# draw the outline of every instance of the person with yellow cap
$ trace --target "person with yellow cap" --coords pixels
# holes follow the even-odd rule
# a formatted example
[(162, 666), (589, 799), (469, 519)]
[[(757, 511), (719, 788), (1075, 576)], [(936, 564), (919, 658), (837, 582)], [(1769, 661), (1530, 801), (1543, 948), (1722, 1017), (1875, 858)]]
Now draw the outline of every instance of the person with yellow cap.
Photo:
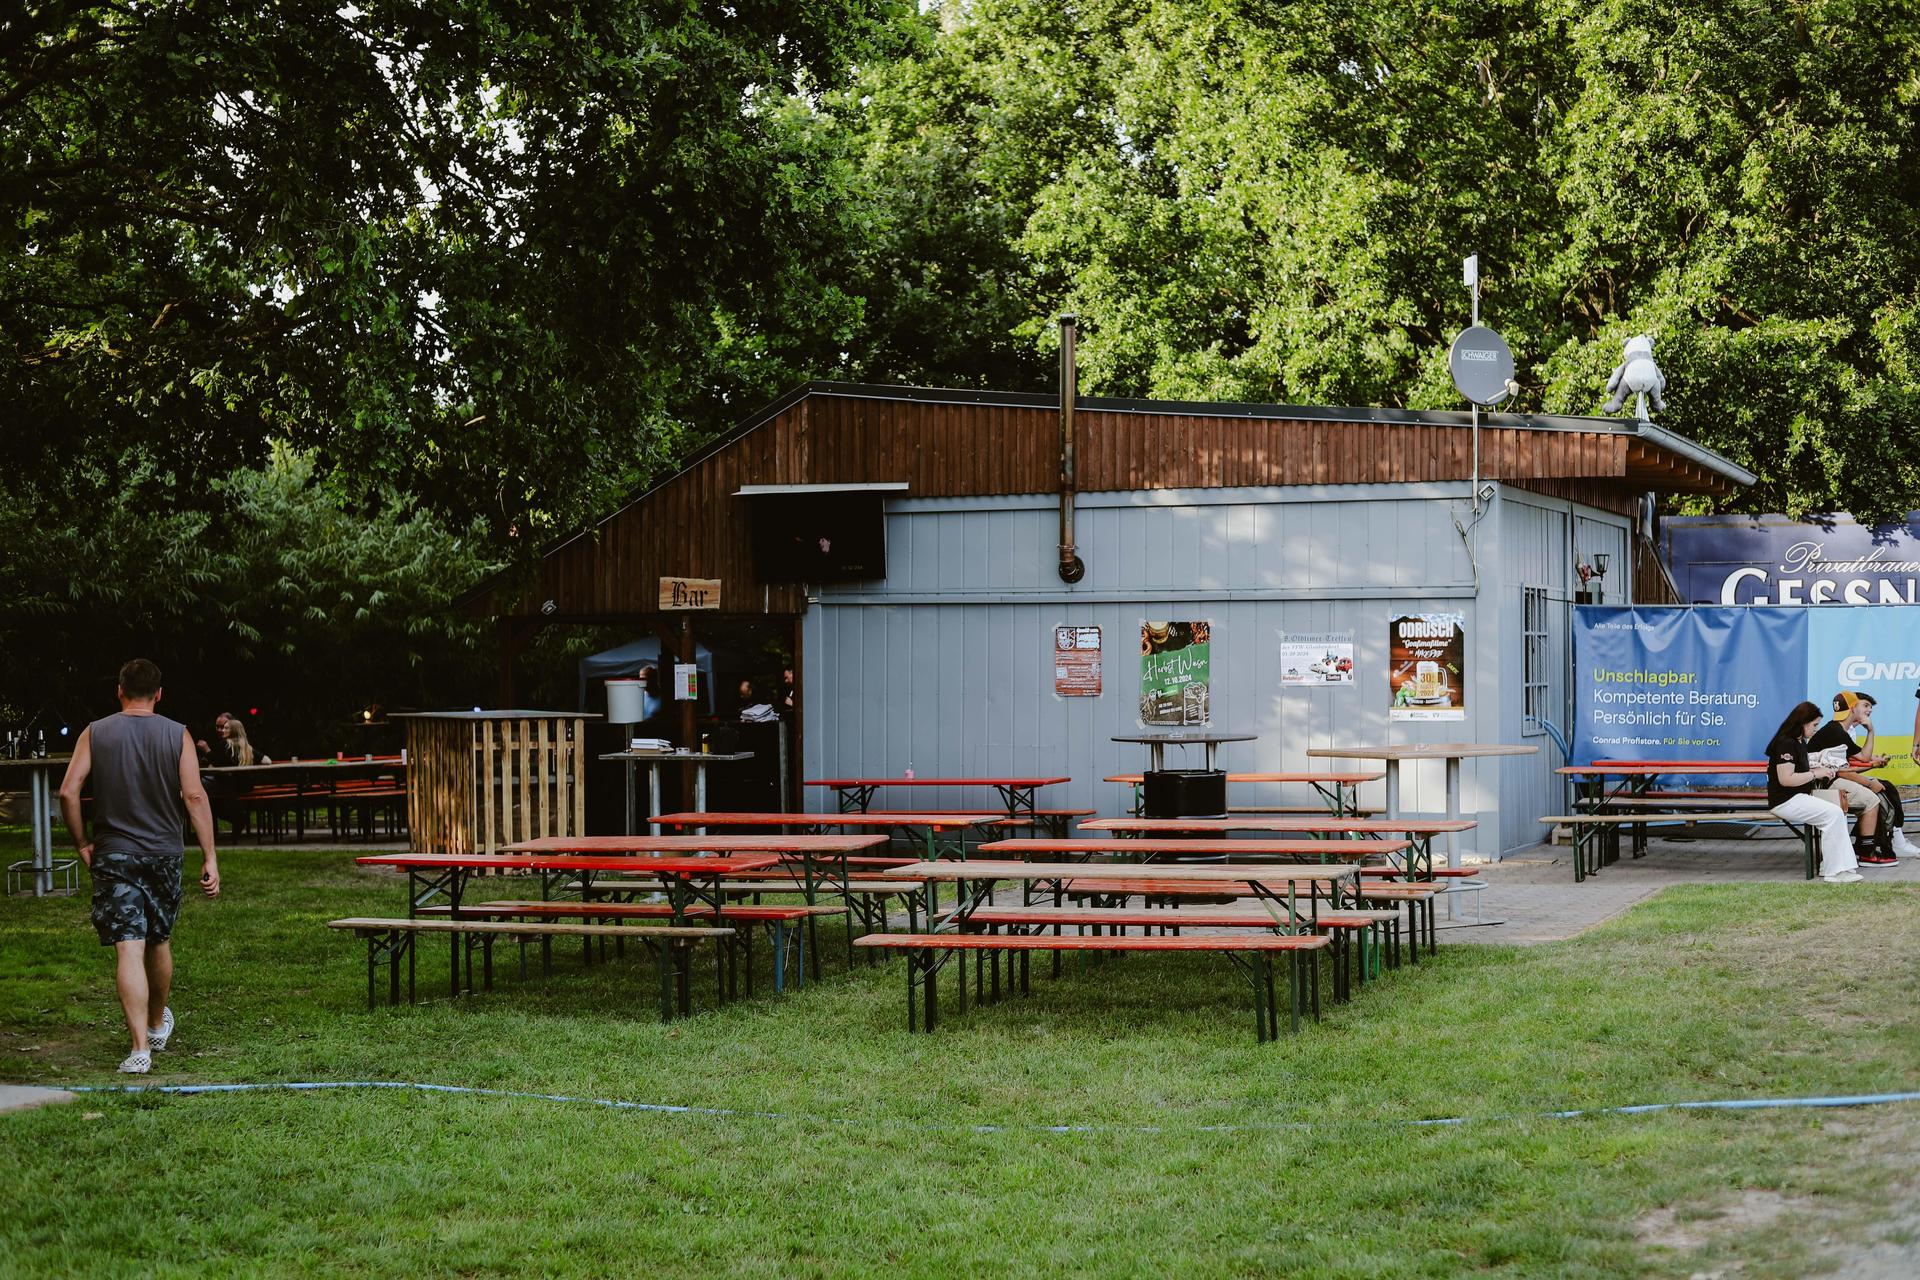
[[(1831, 785), (1814, 793), (1836, 805), (1859, 813), (1855, 839), (1857, 860), (1864, 866), (1886, 866), (1899, 860), (1891, 835), (1894, 822), (1904, 823), (1897, 790), (1883, 780), (1867, 776), (1864, 771), (1884, 767), (1888, 758), (1874, 755), (1871, 716), (1876, 702), (1871, 696), (1855, 691), (1841, 691), (1832, 698), (1834, 717), (1807, 742), (1809, 754), (1832, 751), (1844, 761)], [(1864, 729), (1864, 740), (1855, 737)]]

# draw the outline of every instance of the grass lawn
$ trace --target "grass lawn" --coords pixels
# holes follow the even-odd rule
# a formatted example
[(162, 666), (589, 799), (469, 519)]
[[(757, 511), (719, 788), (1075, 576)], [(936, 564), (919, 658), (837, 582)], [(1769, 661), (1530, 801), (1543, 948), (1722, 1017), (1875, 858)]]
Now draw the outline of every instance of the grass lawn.
[[(325, 919), (399, 909), (403, 885), (338, 853), (236, 851), (223, 855), (224, 900), (189, 902), (178, 931), (177, 1045), (155, 1063), (160, 1082), (407, 1080), (729, 1109), (743, 1114), (667, 1114), (508, 1098), (356, 1091), (179, 1097), (112, 1095), (0, 1119), (0, 1274), (758, 1275), (1023, 1273), (1360, 1276), (1678, 1276), (1739, 1261), (1753, 1275), (1797, 1275), (1821, 1264), (1823, 1238), (1846, 1237), (1885, 1213), (1897, 1190), (1876, 1136), (1915, 1123), (1910, 1108), (1541, 1120), (1542, 1110), (1690, 1099), (1920, 1090), (1919, 895), (1914, 889), (1786, 884), (1677, 888), (1580, 940), (1544, 947), (1446, 946), (1436, 962), (1394, 973), (1295, 1038), (1255, 1045), (1248, 991), (1217, 959), (1136, 956), (1034, 977), (1034, 996), (953, 1017), (932, 1037), (907, 1037), (901, 965), (841, 974), (833, 948), (826, 982), (663, 1026), (646, 959), (582, 969), (576, 948), (557, 946), (554, 978), (517, 980), (507, 962), (492, 995), (448, 1001), (443, 947), (422, 953), (422, 1006), (365, 1011), (363, 946), (322, 928)], [(106, 951), (93, 942), (83, 899), (0, 903), (0, 1081), (110, 1085), (124, 1047)], [(1476, 1116), (1458, 1127), (1412, 1127), (1403, 1120)]]

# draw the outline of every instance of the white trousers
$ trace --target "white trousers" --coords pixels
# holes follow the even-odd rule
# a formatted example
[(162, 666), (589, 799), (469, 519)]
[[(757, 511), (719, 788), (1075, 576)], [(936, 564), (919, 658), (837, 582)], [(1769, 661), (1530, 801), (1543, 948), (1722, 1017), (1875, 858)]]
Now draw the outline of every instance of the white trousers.
[(1772, 807), (1772, 812), (1792, 822), (1816, 827), (1819, 832), (1821, 855), (1820, 874), (1825, 877), (1856, 869), (1858, 865), (1849, 834), (1846, 811), (1838, 805), (1804, 793), (1792, 796), (1782, 803)]

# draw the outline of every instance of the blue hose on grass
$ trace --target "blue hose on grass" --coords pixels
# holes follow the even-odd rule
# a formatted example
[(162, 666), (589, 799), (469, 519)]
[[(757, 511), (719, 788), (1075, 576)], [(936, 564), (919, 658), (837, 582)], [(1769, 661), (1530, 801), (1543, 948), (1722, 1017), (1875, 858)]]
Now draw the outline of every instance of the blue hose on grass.
[[(67, 1086), (69, 1092), (93, 1094), (158, 1094), (188, 1096), (276, 1091), (307, 1092), (347, 1089), (392, 1090), (582, 1104), (611, 1109), (728, 1118), (825, 1120), (770, 1111), (755, 1111), (609, 1099), (401, 1081), (343, 1081), (154, 1085)], [(1751, 1111), (1785, 1109), (1832, 1109), (1920, 1102), (1920, 1091), (1819, 1097), (1680, 1101), (1552, 1111), (1519, 1116), (1427, 1118), (1385, 1122), (1415, 1127), (1458, 1126), (1482, 1121), (1524, 1118), (1573, 1119), (1617, 1115), (1643, 1115), (1669, 1111)], [(958, 1127), (975, 1133), (995, 1133), (1018, 1129), (1049, 1133), (1112, 1131), (1165, 1132), (1167, 1126), (1047, 1125), (1023, 1126), (981, 1125), (960, 1126), (928, 1125), (929, 1129)], [(1198, 1132), (1231, 1132), (1273, 1128), (1314, 1128), (1313, 1121), (1279, 1125), (1195, 1125)], [(1330, 1123), (1351, 1124), (1350, 1119)]]

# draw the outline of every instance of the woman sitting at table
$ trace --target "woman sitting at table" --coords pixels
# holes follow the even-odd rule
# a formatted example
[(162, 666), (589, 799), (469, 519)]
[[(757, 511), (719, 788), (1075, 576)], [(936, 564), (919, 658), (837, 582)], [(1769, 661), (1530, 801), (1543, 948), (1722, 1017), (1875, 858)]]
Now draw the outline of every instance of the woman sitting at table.
[(1862, 880), (1848, 831), (1845, 809), (1812, 796), (1815, 785), (1833, 779), (1836, 770), (1810, 765), (1806, 742), (1825, 719), (1823, 712), (1811, 701), (1802, 701), (1788, 714), (1767, 747), (1767, 798), (1771, 811), (1789, 822), (1817, 827), (1821, 845), (1821, 878), (1828, 883), (1852, 883)]
[(229, 754), (234, 765), (244, 767), (259, 764), (271, 764), (270, 758), (257, 755), (248, 737), (243, 724), (238, 718), (229, 718), (222, 732), (227, 744)]

